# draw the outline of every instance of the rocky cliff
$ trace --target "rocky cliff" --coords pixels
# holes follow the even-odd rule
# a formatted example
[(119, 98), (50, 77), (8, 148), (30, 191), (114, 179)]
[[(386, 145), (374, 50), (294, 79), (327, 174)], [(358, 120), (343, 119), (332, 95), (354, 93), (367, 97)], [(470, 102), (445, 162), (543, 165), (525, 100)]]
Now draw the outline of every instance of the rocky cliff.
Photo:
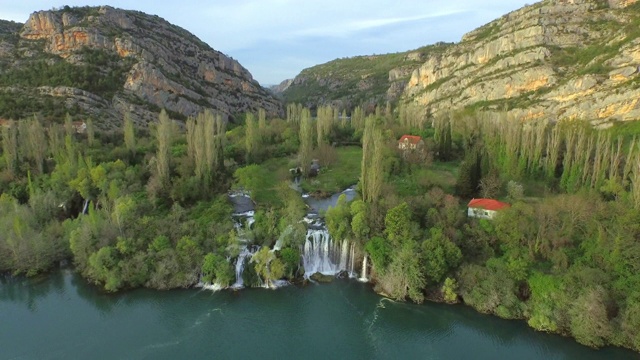
[(286, 83), (282, 95), (285, 101), (301, 103), (310, 108), (320, 104), (330, 104), (342, 108), (348, 108), (367, 103), (371, 104), (384, 103), (388, 100), (395, 101), (402, 93), (413, 71), (419, 67), (430, 54), (434, 56), (444, 51), (450, 44), (441, 43), (414, 50), (398, 53), (337, 59), (330, 62), (305, 69), (290, 82)]
[[(384, 61), (393, 66), (386, 72), (387, 80), (383, 91), (383, 82), (367, 83), (368, 75), (376, 72), (366, 62), (362, 56), (360, 69), (341, 59), (305, 70), (298, 75), (285, 93), (285, 100), (306, 103), (325, 103), (336, 98), (350, 100), (353, 106), (369, 99), (379, 102), (398, 99), (402, 103), (414, 104), (428, 116), (444, 111), (459, 109), (506, 110), (518, 118), (581, 119), (590, 121), (596, 125), (607, 126), (613, 121), (640, 119), (640, 1), (632, 0), (545, 0), (510, 13), (464, 35), (460, 42), (417, 54), (420, 65)], [(352, 73), (359, 76), (356, 80), (342, 81), (346, 76), (341, 73)], [(367, 94), (362, 89), (377, 89)], [(376, 57), (385, 60), (386, 55)]]
[[(249, 72), (235, 60), (215, 50), (188, 32), (156, 16), (102, 6), (103, 7), (64, 8), (59, 10), (34, 12), (23, 26), (8, 22), (0, 22), (0, 63), (4, 65), (0, 70), (0, 117), (18, 117), (28, 115), (36, 104), (50, 116), (67, 111), (100, 120), (95, 122), (105, 128), (120, 125), (124, 112), (130, 112), (135, 120), (142, 125), (155, 120), (159, 109), (165, 108), (172, 117), (180, 119), (208, 108), (230, 115), (263, 107), (269, 114), (279, 114), (283, 111), (280, 102), (254, 80)], [(14, 106), (6, 106), (6, 101), (14, 101)]]
[(635, 0), (596, 1), (592, 0), (546, 0), (513, 12), (465, 35), (460, 42), (438, 56), (430, 56), (424, 64), (413, 72), (403, 95), (405, 100), (419, 105), (428, 114), (464, 107), (493, 110), (506, 110), (520, 118), (581, 119), (605, 126), (616, 120), (629, 120), (640, 119), (640, 4)]

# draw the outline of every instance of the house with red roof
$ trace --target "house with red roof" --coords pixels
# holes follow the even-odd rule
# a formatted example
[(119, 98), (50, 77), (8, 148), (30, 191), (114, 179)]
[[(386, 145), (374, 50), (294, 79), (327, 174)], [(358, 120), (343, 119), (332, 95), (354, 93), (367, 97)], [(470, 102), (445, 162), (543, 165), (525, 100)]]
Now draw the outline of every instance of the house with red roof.
[(497, 200), (491, 199), (483, 199), (485, 198), (476, 199), (474, 198), (469, 202), (468, 207), (468, 217), (482, 218), (487, 219), (493, 219), (498, 211), (511, 206), (510, 204), (501, 202)]
[(425, 144), (420, 136), (408, 135), (403, 135), (399, 140), (398, 144), (398, 148), (401, 150), (412, 150), (417, 149)]

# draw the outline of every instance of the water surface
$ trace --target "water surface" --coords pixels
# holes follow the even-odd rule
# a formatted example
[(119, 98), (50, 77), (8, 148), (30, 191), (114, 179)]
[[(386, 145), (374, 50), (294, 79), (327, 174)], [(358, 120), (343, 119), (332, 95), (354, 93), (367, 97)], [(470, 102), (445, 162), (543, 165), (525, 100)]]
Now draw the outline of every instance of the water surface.
[(276, 290), (254, 289), (214, 292), (199, 289), (160, 291), (141, 289), (113, 295), (101, 293), (70, 270), (62, 270), (40, 280), (5, 279), (0, 282), (0, 359), (177, 359), (212, 359), (544, 359), (640, 359), (637, 353), (613, 348), (595, 351), (560, 336), (538, 333), (528, 328), (524, 322), (503, 320), (479, 314), (467, 307), (435, 304), (414, 305), (385, 300), (373, 293), (369, 285), (347, 280), (338, 280), (330, 284), (313, 284), (303, 287), (290, 286)]

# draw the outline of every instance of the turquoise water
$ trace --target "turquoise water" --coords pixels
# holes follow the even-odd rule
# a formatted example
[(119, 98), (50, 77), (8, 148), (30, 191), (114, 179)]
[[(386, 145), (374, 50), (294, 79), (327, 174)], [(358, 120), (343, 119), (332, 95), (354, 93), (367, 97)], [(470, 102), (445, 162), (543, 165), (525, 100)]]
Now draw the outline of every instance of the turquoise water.
[(509, 321), (479, 314), (467, 307), (435, 304), (416, 305), (385, 300), (373, 293), (369, 285), (347, 280), (337, 280), (330, 284), (312, 284), (302, 287), (290, 286), (276, 290), (246, 289), (237, 292), (225, 291), (215, 293), (198, 289), (159, 291), (141, 289), (113, 295), (101, 293), (70, 270), (62, 270), (39, 280), (5, 279), (0, 282), (0, 359), (278, 359), (640, 359), (638, 354), (621, 349), (609, 348), (596, 351), (580, 345), (568, 338), (535, 332), (520, 321)]

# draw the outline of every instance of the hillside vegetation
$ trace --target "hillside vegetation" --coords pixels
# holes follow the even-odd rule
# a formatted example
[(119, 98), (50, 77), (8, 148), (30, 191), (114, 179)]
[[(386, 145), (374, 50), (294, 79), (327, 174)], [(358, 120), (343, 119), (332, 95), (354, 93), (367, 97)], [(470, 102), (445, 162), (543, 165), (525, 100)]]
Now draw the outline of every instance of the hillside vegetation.
[(305, 69), (295, 78), (282, 94), (285, 102), (300, 103), (314, 108), (316, 104), (333, 104), (342, 108), (351, 108), (361, 104), (369, 103), (373, 106), (385, 102), (387, 98), (396, 98), (401, 93), (411, 74), (428, 56), (441, 53), (451, 44), (442, 43), (435, 45), (427, 46), (414, 50), (399, 53), (365, 56), (337, 59), (324, 64)]

